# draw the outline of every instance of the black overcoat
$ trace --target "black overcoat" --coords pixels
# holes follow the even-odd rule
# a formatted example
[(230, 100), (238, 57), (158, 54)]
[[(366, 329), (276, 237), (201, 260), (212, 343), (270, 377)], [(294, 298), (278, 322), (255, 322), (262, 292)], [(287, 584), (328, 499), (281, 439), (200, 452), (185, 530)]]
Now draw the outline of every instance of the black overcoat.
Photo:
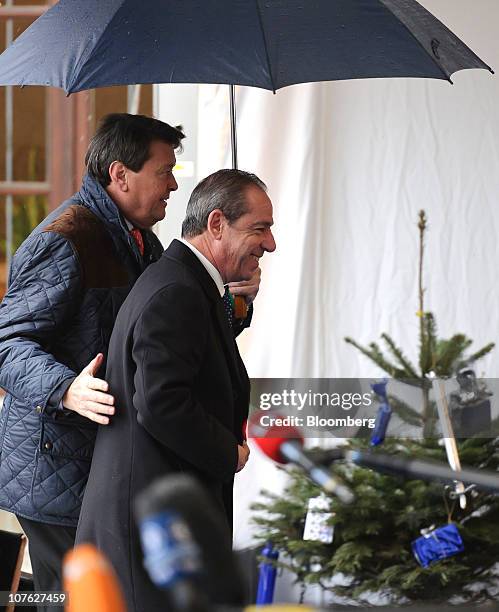
[(133, 515), (133, 501), (137, 494), (155, 479), (172, 472), (187, 472), (197, 477), (210, 493), (227, 522), (229, 532), (232, 520), (232, 485), (238, 459), (237, 445), (242, 442), (249, 401), (249, 381), (223, 307), (223, 301), (212, 278), (191, 250), (175, 239), (157, 263), (151, 265), (139, 279), (120, 310), (111, 339), (106, 376), (115, 399), (116, 413), (108, 426), (99, 427), (91, 470), (84, 498), (76, 542), (94, 542), (111, 561), (118, 575), (130, 610), (154, 611), (164, 609), (164, 599), (149, 580), (142, 566), (139, 538)]

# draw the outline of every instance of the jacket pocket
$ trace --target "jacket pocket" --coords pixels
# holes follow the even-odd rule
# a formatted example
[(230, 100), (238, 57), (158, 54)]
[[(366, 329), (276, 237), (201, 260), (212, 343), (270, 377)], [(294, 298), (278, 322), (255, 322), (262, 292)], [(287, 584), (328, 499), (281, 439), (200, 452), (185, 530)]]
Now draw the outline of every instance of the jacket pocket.
[(60, 421), (46, 419), (42, 419), (40, 442), (36, 452), (35, 467), (32, 478), (31, 491), (33, 506), (42, 513), (56, 517), (77, 519), (78, 517), (89, 472), (96, 433), (96, 427), (66, 424)]

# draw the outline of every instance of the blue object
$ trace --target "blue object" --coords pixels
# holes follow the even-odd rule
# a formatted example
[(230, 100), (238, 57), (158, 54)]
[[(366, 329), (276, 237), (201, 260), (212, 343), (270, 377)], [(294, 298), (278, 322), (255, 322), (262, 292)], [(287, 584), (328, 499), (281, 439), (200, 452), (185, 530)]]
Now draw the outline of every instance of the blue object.
[(111, 85), (142, 83), (205, 83), (249, 85), (275, 91), (289, 85), (306, 82), (383, 77), (424, 77), (448, 80), (454, 72), (468, 68), (491, 69), (435, 17), (414, 0), (317, 0), (307, 2), (302, 0), (150, 0), (60, 0), (18, 37), (0, 57), (0, 85), (52, 85), (70, 92)]
[(201, 569), (201, 554), (198, 546), (194, 541), (190, 530), (185, 522), (176, 513), (163, 511), (156, 514), (142, 521), (139, 526), (140, 530), (140, 537), (144, 554), (144, 565), (153, 583), (160, 589), (170, 589), (174, 583), (181, 579), (198, 577)]
[(414, 555), (421, 566), (427, 567), (431, 564), (464, 551), (464, 545), (460, 534), (456, 525), (452, 523), (429, 532), (412, 542), (412, 548)]
[[(106, 353), (117, 311), (146, 264), (132, 257), (131, 238), (115, 204), (97, 181), (86, 174), (79, 191), (49, 215), (20, 246), (13, 258), (8, 291), (0, 308), (0, 387), (8, 391), (0, 411), (0, 508), (36, 521), (76, 527), (91, 461), (97, 428), (77, 418), (59, 413), (63, 395), (74, 378), (100, 351)], [(148, 230), (143, 232), (152, 260), (159, 260), (164, 250), (154, 233)], [(70, 219), (71, 230), (61, 222), (58, 232), (44, 230), (57, 219)], [(94, 276), (93, 259), (99, 252), (103, 258), (98, 277)], [(86, 289), (87, 278), (97, 278), (99, 289)], [(92, 259), (87, 256), (90, 242), (94, 245)], [(128, 278), (129, 287), (122, 286), (122, 277)], [(104, 377), (104, 363), (97, 376)], [(88, 215), (95, 221), (89, 222)]]
[(375, 426), (370, 441), (370, 446), (378, 446), (384, 442), (388, 425), (392, 414), (392, 410), (389, 404), (386, 387), (388, 383), (388, 379), (382, 379), (384, 380), (374, 384), (371, 384), (371, 388), (381, 400), (381, 403), (377, 413)]
[(272, 561), (277, 561), (279, 554), (278, 550), (273, 548), (272, 543), (267, 543), (262, 551), (262, 555), (269, 561), (262, 561), (259, 565), (259, 578), (256, 602), (257, 605), (271, 604), (273, 602), (277, 569), (275, 565)]

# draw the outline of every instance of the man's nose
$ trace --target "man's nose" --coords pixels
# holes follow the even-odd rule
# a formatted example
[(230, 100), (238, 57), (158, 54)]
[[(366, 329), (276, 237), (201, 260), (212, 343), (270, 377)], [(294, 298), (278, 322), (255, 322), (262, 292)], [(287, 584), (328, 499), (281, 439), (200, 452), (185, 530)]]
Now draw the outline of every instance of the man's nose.
[(174, 191), (178, 189), (178, 184), (173, 174), (171, 175), (171, 179), (169, 183), (169, 187), (170, 191)]
[(262, 244), (262, 248), (267, 252), (271, 252), (275, 251), (276, 247), (276, 244), (275, 239), (271, 230), (269, 229)]

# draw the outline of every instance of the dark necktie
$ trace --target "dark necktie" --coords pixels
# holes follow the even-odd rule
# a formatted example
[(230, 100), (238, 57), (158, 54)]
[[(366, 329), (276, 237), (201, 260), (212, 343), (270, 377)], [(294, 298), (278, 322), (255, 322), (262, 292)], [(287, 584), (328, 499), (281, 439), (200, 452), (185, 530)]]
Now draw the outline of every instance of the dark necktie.
[(227, 286), (225, 292), (222, 299), (223, 299), (224, 307), (227, 317), (229, 323), (229, 327), (232, 328), (233, 324), (233, 299)]
[(141, 255), (142, 257), (144, 254), (144, 243), (142, 235), (140, 229), (136, 228), (130, 229), (130, 233), (134, 240), (138, 248)]

